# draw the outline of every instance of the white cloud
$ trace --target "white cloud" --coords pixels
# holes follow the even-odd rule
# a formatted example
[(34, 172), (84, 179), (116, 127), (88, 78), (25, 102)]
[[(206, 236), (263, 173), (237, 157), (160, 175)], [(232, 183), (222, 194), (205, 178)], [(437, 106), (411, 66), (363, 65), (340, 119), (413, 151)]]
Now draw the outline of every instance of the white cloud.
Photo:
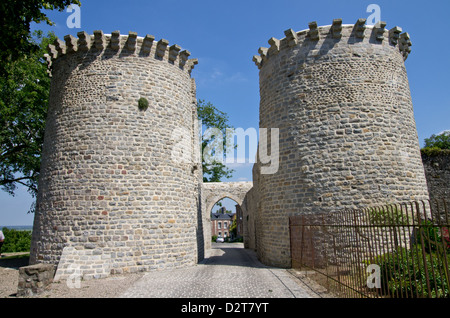
[(199, 66), (195, 70), (195, 77), (197, 86), (203, 86), (208, 87), (221, 85), (229, 83), (241, 83), (249, 81), (242, 72), (233, 70), (226, 62), (212, 58), (199, 58)]
[(230, 77), (226, 78), (226, 81), (242, 83), (243, 82), (247, 82), (247, 79), (242, 72), (237, 72), (233, 74)]

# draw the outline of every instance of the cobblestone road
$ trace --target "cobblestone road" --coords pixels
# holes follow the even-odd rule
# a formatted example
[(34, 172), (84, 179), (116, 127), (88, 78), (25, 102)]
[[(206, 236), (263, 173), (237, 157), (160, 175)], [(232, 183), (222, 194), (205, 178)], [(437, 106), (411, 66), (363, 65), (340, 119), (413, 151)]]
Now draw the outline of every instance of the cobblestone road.
[(195, 266), (187, 268), (147, 273), (120, 297), (127, 298), (238, 298), (313, 298), (317, 296), (297, 279), (284, 269), (271, 268), (263, 265), (257, 259), (256, 255), (253, 251), (243, 248), (243, 244), (214, 244), (203, 262)]

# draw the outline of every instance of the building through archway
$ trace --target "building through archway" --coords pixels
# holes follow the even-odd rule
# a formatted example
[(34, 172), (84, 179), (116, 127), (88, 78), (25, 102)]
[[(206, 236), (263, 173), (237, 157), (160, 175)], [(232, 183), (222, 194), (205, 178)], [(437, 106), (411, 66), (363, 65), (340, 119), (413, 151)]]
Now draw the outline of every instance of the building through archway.
[(244, 233), (243, 232), (243, 215), (241, 206), (235, 201), (229, 198), (223, 198), (214, 205), (211, 211), (211, 232), (212, 242), (216, 241), (217, 238), (222, 238), (226, 241), (230, 241), (243, 240)]
[[(204, 199), (204, 218), (206, 222), (204, 231), (205, 243), (205, 249), (210, 248), (211, 239), (213, 235), (212, 226), (213, 219), (212, 216), (212, 212), (216, 212), (216, 210), (213, 211), (214, 206), (225, 198), (234, 201), (241, 216), (235, 215), (243, 221), (242, 210), (241, 208), (243, 204), (246, 195), (253, 186), (253, 182), (222, 182), (220, 183), (203, 183), (203, 189), (202, 196)], [(225, 232), (223, 230), (224, 222), (227, 222), (227, 226), (229, 226), (231, 220), (225, 220), (225, 216), (222, 216), (221, 225), (222, 229), (221, 234), (223, 237)], [(230, 232), (227, 230), (228, 236)], [(243, 232), (243, 225), (241, 231)]]

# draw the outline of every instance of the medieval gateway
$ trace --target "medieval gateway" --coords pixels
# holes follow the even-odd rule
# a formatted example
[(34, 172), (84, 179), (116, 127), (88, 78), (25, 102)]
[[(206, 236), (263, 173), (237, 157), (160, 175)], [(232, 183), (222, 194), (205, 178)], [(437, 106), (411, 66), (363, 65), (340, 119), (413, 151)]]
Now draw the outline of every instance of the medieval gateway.
[(203, 184), (199, 145), (195, 82), (190, 72), (197, 63), (186, 50), (165, 40), (146, 35), (95, 32), (91, 35), (81, 31), (76, 38), (70, 35), (50, 46), (48, 60), (52, 83), (31, 251), (31, 263), (48, 263), (58, 265), (55, 279), (67, 277), (76, 265), (85, 279), (99, 278), (118, 273), (169, 269), (197, 264), (211, 245), (210, 211), (213, 205), (226, 196), (240, 204), (244, 214), (244, 241), (246, 247), (254, 249), (264, 264), (279, 267), (290, 267), (289, 216), (330, 211), (338, 209), (428, 199), (428, 191), (420, 151), (407, 75), (404, 62), (411, 51), (409, 35), (397, 27), (387, 30), (384, 21), (369, 27), (362, 18), (350, 26), (337, 19), (327, 26), (319, 26), (313, 21), (305, 31), (286, 30), (284, 39), (271, 38), (253, 59), (260, 72), (260, 128), (279, 128), (278, 149), (266, 149), (279, 152), (279, 167), (277, 173), (265, 174), (261, 162), (253, 166), (253, 182)]

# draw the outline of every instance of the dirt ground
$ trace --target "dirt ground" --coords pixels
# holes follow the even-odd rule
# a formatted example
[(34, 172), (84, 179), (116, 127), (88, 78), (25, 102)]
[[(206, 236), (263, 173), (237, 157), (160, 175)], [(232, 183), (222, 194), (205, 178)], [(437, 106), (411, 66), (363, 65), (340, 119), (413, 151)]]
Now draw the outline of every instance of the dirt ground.
[[(138, 274), (132, 274), (116, 275), (105, 279), (84, 281), (81, 282), (81, 288), (69, 288), (65, 282), (53, 282), (48, 290), (33, 298), (117, 298), (140, 278), (145, 274), (140, 273)], [(14, 254), (4, 254), (4, 256), (0, 261), (0, 298), (18, 298), (16, 295), (18, 286), (19, 268), (28, 265), (29, 257), (22, 258), (10, 259), (6, 258)]]

